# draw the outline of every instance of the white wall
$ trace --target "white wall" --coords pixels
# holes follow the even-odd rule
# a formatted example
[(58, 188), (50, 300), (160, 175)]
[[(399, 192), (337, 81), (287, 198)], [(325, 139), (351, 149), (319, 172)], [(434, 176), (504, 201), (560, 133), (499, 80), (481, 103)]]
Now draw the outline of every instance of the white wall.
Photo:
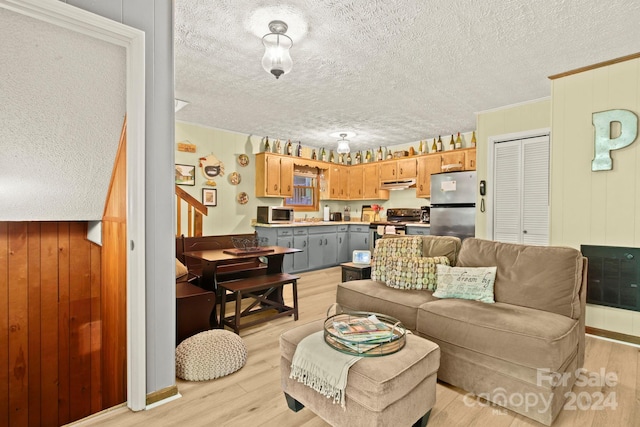
[(0, 38), (4, 40), (0, 53), (1, 91), (0, 116), (3, 128), (0, 138), (0, 220), (19, 221), (34, 221), (101, 220), (125, 114), (126, 48), (0, 7)]
[[(591, 171), (591, 162), (594, 156), (594, 128), (592, 124), (592, 113), (612, 109), (628, 109), (640, 117), (640, 59), (634, 59), (553, 80), (552, 91), (551, 214), (551, 243), (566, 245), (579, 248), (581, 244), (595, 245), (640, 247), (640, 143), (638, 139), (626, 148), (612, 151), (613, 169), (609, 171)], [(607, 307), (589, 305), (587, 311), (587, 325), (602, 329), (640, 336), (640, 313)]]
[[(489, 196), (495, 187), (495, 183), (488, 180), (487, 166), (488, 142), (489, 137), (551, 127), (551, 102), (550, 97), (520, 104), (478, 113), (477, 118), (477, 149), (476, 153), (477, 163), (477, 181), (487, 180), (487, 196)], [(476, 237), (491, 239), (487, 230), (487, 212), (491, 207), (487, 205), (485, 213), (480, 211), (479, 206), (481, 196), (478, 196), (476, 215)], [(485, 204), (487, 199), (485, 196)]]

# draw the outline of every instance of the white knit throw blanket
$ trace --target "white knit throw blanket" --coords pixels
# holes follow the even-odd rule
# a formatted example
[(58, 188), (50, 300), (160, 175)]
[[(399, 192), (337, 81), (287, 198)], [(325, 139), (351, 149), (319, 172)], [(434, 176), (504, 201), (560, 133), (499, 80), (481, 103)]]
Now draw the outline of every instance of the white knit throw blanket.
[(363, 357), (342, 353), (330, 347), (324, 340), (323, 331), (319, 331), (308, 336), (299, 342), (292, 360), (290, 378), (295, 379), (327, 397), (332, 398), (334, 404), (338, 402), (345, 408), (345, 397), (344, 392), (346, 388), (349, 368)]

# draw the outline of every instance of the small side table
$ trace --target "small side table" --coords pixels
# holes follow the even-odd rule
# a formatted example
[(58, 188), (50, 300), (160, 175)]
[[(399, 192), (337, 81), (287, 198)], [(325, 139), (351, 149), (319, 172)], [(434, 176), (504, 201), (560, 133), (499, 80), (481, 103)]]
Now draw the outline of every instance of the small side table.
[(354, 280), (371, 279), (371, 264), (356, 264), (352, 262), (351, 262), (341, 264), (342, 270), (342, 282), (345, 282)]

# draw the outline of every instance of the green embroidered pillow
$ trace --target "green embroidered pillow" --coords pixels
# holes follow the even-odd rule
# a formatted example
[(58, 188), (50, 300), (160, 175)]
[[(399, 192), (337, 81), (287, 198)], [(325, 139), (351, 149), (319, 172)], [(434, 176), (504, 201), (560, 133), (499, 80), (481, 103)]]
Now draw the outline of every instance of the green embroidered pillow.
[(439, 264), (449, 265), (449, 259), (445, 256), (440, 256), (436, 257), (408, 257), (388, 258), (385, 267), (385, 283), (389, 286), (397, 289), (434, 290), (437, 279), (437, 271), (436, 266)]
[(451, 267), (443, 265), (437, 265), (437, 288), (433, 296), (440, 298), (455, 298), (473, 300), (489, 303), (494, 303), (494, 285), (497, 267)]

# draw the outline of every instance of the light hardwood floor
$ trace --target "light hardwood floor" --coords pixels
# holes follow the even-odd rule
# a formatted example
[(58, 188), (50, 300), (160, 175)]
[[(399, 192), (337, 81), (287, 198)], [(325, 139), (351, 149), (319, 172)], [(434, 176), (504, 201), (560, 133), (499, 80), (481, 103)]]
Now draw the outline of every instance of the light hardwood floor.
[[(134, 413), (123, 407), (111, 409), (74, 425), (123, 426), (245, 426), (312, 427), (329, 425), (306, 408), (297, 413), (289, 411), (280, 388), (279, 351), (278, 337), (284, 331), (304, 323), (325, 317), (327, 310), (335, 300), (336, 286), (341, 277), (340, 267), (336, 267), (302, 274), (298, 284), (300, 319), (296, 323), (288, 316), (240, 332), (248, 348), (248, 360), (244, 367), (230, 376), (205, 382), (176, 381), (182, 397), (150, 410)], [(616, 385), (590, 385), (575, 387), (573, 391), (580, 400), (574, 403), (575, 409), (565, 409), (556, 420), (554, 427), (640, 426), (640, 349), (587, 336), (585, 367), (592, 378), (601, 379), (601, 371), (607, 374), (616, 373), (618, 380)], [(479, 400), (466, 396), (466, 391), (438, 382), (436, 402), (428, 425), (432, 427), (467, 426), (543, 426), (536, 422), (504, 409), (489, 406)], [(599, 393), (609, 399), (598, 403)], [(618, 403), (614, 409), (605, 403)], [(284, 299), (291, 300), (290, 292)]]

